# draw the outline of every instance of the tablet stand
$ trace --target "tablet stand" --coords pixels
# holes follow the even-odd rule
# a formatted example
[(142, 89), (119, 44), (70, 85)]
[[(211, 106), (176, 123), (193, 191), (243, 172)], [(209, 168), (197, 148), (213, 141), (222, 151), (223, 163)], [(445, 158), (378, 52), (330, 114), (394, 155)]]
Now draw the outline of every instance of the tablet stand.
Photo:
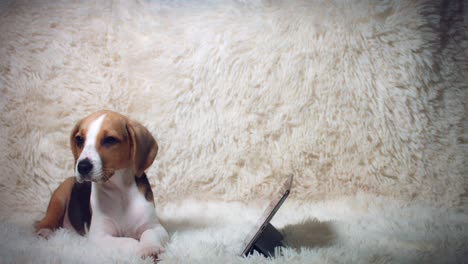
[(258, 238), (255, 241), (248, 250), (246, 255), (249, 255), (253, 253), (254, 250), (258, 252), (266, 257), (274, 257), (276, 247), (285, 247), (282, 241), (283, 237), (281, 233), (269, 222), (262, 231)]

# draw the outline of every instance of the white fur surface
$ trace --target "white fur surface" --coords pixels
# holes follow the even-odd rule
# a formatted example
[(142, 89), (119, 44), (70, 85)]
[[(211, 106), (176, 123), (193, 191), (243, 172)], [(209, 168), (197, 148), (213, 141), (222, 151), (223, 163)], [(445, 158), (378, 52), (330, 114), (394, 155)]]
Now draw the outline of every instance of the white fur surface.
[[(96, 258), (94, 262), (139, 262), (137, 258), (103, 253), (87, 245), (86, 240), (63, 231), (48, 243), (32, 238), (30, 224), (44, 213), (51, 191), (66, 177), (73, 175), (73, 159), (68, 147), (69, 133), (77, 121), (91, 112), (105, 108), (121, 112), (143, 123), (157, 138), (161, 150), (148, 173), (157, 203), (166, 219), (182, 218), (186, 222), (171, 225), (173, 234), (166, 262), (306, 262), (355, 262), (392, 263), (445, 260), (455, 262), (466, 255), (467, 166), (466, 103), (468, 62), (467, 11), (463, 1), (114, 1), (45, 1), (5, 1), (0, 4), (0, 208), (2, 218), (0, 251), (5, 262), (79, 262)], [(341, 236), (327, 248), (306, 242), (303, 250), (288, 250), (282, 258), (268, 261), (261, 258), (240, 259), (231, 254), (243, 225), (254, 218), (258, 210), (235, 203), (269, 198), (283, 176), (292, 173), (296, 176), (290, 202), (298, 205), (279, 218), (281, 225), (296, 224), (304, 219), (337, 220)], [(293, 231), (306, 240), (321, 230), (322, 225), (306, 224)], [(207, 213), (206, 204), (213, 204), (213, 209)], [(185, 199), (192, 199), (190, 203), (177, 204)], [(342, 200), (343, 208), (335, 204)]]
[[(170, 203), (157, 209), (162, 223), (168, 230), (172, 238), (165, 253), (161, 255), (162, 263), (462, 263), (468, 256), (465, 245), (468, 238), (467, 217), (465, 213), (454, 210), (421, 205), (417, 207), (407, 203), (402, 207), (400, 203), (366, 195), (357, 195), (356, 197), (303, 205), (288, 199), (272, 222), (284, 235), (290, 247), (284, 250), (281, 255), (274, 259), (266, 259), (258, 255), (242, 258), (238, 255), (246, 235), (261, 213), (260, 206), (247, 205), (236, 202), (205, 202), (194, 200)], [(140, 260), (137, 256), (113, 249), (107, 249), (90, 244), (89, 239), (61, 229), (48, 241), (33, 236), (30, 217), (42, 214), (38, 212), (30, 213), (18, 212), (5, 219), (0, 228), (0, 232), (3, 242), (0, 247), (0, 254), (6, 263), (152, 263), (148, 260)]]

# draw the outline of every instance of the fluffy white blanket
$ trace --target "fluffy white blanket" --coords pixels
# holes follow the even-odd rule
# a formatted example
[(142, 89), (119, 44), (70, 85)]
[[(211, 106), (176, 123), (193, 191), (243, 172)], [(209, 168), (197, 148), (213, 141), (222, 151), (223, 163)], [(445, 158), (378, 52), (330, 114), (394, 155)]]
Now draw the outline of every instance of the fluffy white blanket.
[[(145, 124), (157, 138), (161, 149), (157, 159), (148, 172), (161, 218), (173, 236), (162, 261), (169, 263), (266, 263), (406, 263), (417, 262), (460, 263), (468, 258), (467, 175), (467, 124), (466, 103), (468, 62), (467, 11), (463, 1), (228, 1), (1, 1), (0, 10), (0, 263), (83, 263), (146, 262), (131, 254), (98, 248), (88, 244), (87, 239), (61, 230), (49, 242), (33, 236), (31, 224), (44, 213), (52, 190), (67, 176), (72, 174), (72, 157), (68, 147), (69, 132), (77, 120), (93, 111), (104, 108), (119, 111)], [(278, 258), (266, 260), (259, 256), (243, 258), (237, 256), (241, 241), (282, 178), (292, 172), (295, 177), (293, 194), (273, 222), (283, 231), (290, 245)]]

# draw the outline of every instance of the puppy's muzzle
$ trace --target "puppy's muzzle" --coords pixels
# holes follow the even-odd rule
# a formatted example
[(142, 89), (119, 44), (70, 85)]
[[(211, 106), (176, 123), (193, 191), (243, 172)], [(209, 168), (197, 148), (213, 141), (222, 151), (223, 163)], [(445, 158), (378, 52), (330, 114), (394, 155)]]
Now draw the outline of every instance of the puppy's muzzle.
[(78, 164), (77, 169), (81, 177), (86, 180), (90, 180), (91, 178), (90, 172), (92, 171), (93, 167), (93, 165), (88, 158), (81, 160)]

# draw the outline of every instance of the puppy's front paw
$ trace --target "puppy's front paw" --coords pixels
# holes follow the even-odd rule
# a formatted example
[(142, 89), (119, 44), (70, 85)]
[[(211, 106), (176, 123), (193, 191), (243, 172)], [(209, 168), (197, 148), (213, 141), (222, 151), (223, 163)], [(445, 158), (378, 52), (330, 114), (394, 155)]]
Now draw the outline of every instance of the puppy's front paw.
[(157, 260), (159, 259), (159, 255), (163, 254), (165, 252), (164, 248), (156, 246), (150, 245), (142, 245), (138, 251), (137, 253), (143, 258), (151, 257), (155, 260)]
[(40, 229), (35, 233), (38, 235), (45, 238), (46, 239), (47, 239), (53, 234), (53, 230), (46, 228), (42, 228)]

